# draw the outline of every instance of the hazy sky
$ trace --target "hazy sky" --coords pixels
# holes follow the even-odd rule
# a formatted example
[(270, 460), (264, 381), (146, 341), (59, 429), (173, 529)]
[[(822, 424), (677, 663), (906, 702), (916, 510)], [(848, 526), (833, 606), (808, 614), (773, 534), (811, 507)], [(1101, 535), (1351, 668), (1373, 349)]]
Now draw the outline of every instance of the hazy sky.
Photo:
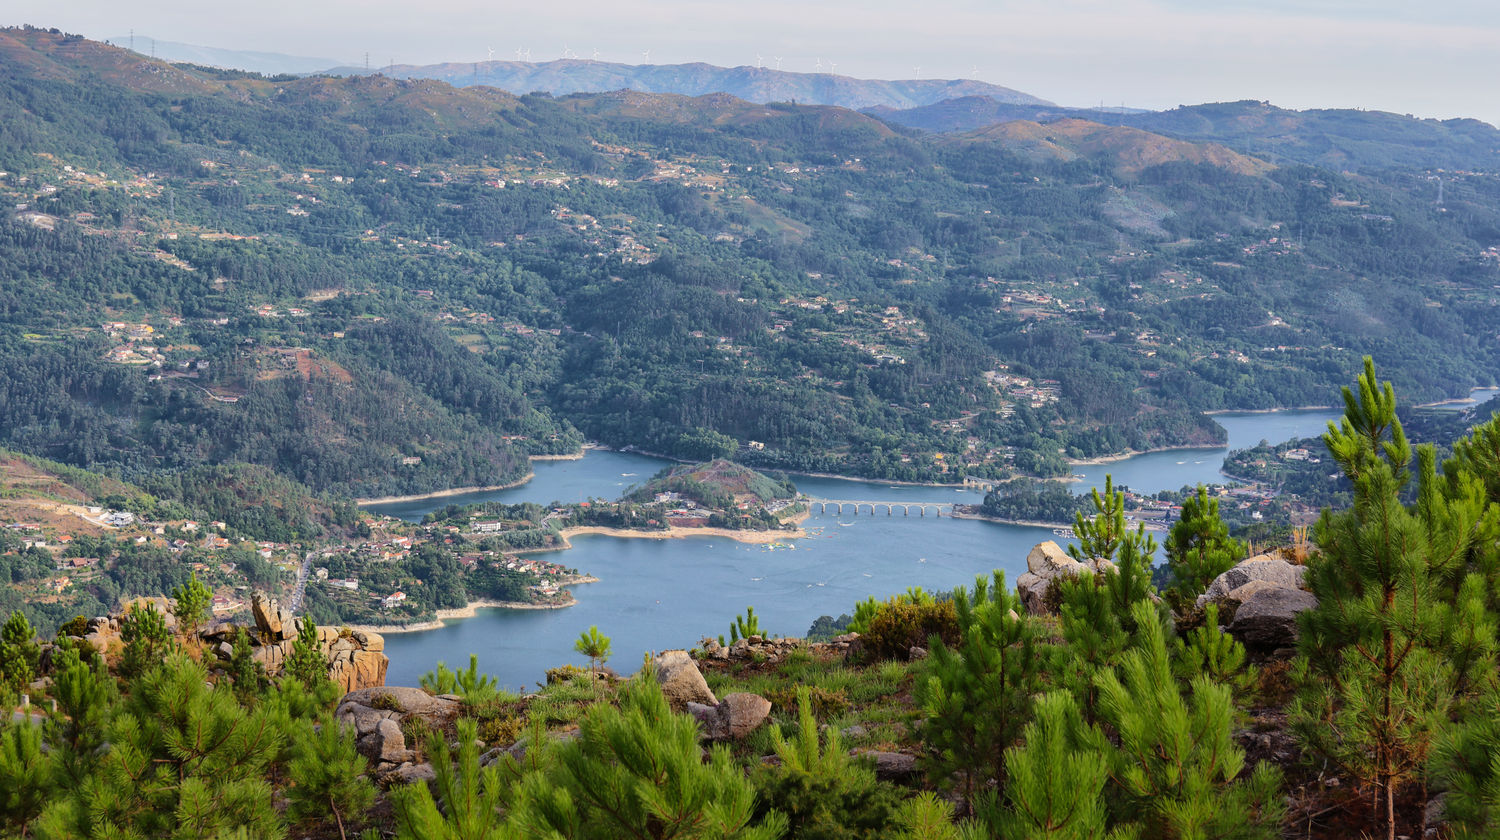
[(562, 57), (565, 47), (582, 57), (640, 64), (647, 49), (652, 63), (703, 61), (724, 65), (754, 64), (760, 54), (766, 65), (811, 72), (820, 59), (825, 70), (867, 78), (976, 77), (1065, 104), (1162, 108), (1208, 101), (1265, 99), (1286, 107), (1360, 107), (1435, 117), (1469, 116), (1500, 125), (1500, 3), (1490, 0), (927, 0), (758, 0), (732, 3), (721, 0), (581, 0), (521, 3), (510, 0), (243, 0), (234, 4), (153, 0), (0, 0), (0, 23), (49, 26), (100, 38), (134, 32), (164, 40), (212, 46), (327, 57), (349, 63), (422, 63), (483, 60), (492, 48), (496, 58), (514, 58), (517, 48), (529, 48), (534, 61)]

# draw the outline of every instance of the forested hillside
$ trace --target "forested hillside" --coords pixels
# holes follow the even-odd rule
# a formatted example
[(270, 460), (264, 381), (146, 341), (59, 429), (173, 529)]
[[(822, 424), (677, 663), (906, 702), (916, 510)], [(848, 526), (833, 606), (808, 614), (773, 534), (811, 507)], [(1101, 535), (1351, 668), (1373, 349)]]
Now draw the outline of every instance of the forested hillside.
[(509, 481), (526, 474), (526, 455), (572, 451), (586, 438), (700, 459), (732, 454), (751, 465), (921, 479), (1066, 473), (1065, 458), (1223, 438), (1204, 410), (1323, 403), (1362, 354), (1373, 354), (1407, 399), (1437, 399), (1492, 381), (1500, 367), (1500, 177), (1448, 173), (1440, 206), (1428, 171), (1392, 168), (1355, 175), (1097, 124), (951, 136), (920, 135), (845, 109), (622, 92), (554, 98), (383, 77), (278, 79), (160, 62), (63, 33), (15, 28), (0, 32), (0, 196), (6, 204), (0, 235), (0, 445), (137, 479), (230, 461), (264, 465), (317, 491), (376, 496)]

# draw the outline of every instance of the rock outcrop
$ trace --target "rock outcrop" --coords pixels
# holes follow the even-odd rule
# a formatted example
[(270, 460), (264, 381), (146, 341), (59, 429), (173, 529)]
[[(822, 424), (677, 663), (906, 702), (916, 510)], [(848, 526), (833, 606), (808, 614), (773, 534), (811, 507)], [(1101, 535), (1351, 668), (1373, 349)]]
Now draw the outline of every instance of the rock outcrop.
[(1296, 615), (1317, 606), (1317, 598), (1302, 588), (1306, 568), (1289, 563), (1279, 556), (1266, 554), (1246, 559), (1218, 576), (1195, 602), (1200, 609), (1211, 603), (1219, 606), (1220, 620), (1228, 622), (1227, 631), (1248, 648), (1262, 652), (1290, 648), (1296, 643), (1298, 634)]
[(698, 720), (706, 739), (713, 741), (741, 740), (763, 724), (769, 715), (772, 704), (768, 699), (755, 694), (741, 692), (730, 694), (714, 705), (692, 702), (687, 705), (687, 711)]
[(1017, 590), (1025, 610), (1032, 615), (1041, 615), (1050, 612), (1047, 603), (1048, 595), (1055, 580), (1065, 576), (1076, 576), (1085, 572), (1098, 573), (1113, 569), (1113, 565), (1109, 560), (1097, 559), (1086, 563), (1073, 559), (1054, 541), (1049, 540), (1034, 546), (1027, 556), (1027, 571), (1017, 578)]
[(1276, 586), (1266, 586), (1255, 589), (1237, 608), (1228, 632), (1248, 648), (1270, 650), (1290, 647), (1296, 643), (1298, 635), (1297, 615), (1318, 605), (1317, 598), (1305, 590)]
[(1203, 594), (1199, 596), (1196, 603), (1200, 608), (1211, 602), (1218, 602), (1231, 592), (1254, 581), (1261, 581), (1281, 587), (1301, 590), (1305, 567), (1294, 565), (1276, 555), (1264, 554), (1242, 561), (1213, 580)]
[(393, 783), (432, 778), (431, 765), (416, 762), (417, 754), (407, 742), (403, 726), (409, 719), (420, 719), (428, 731), (441, 731), (457, 717), (461, 703), (455, 698), (431, 695), (419, 688), (391, 686), (358, 689), (345, 694), (337, 706), (335, 717), (338, 722), (354, 731), (357, 750), (368, 759), (378, 778)]
[(714, 706), (720, 702), (709, 688), (697, 664), (685, 650), (669, 650), (658, 655), (654, 660), (656, 677), (662, 688), (663, 692), (674, 711), (683, 711), (692, 703)]

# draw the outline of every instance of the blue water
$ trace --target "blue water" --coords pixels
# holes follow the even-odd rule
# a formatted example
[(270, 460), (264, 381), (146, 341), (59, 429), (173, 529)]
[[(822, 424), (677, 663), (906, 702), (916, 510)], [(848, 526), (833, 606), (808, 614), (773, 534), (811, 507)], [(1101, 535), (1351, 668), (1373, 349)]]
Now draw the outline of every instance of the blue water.
[[(932, 516), (871, 514), (815, 515), (803, 524), (810, 536), (766, 546), (710, 537), (667, 540), (582, 536), (558, 558), (601, 581), (575, 587), (577, 605), (561, 610), (537, 611), (490, 609), (435, 630), (386, 636), (390, 683), (412, 685), (439, 660), (462, 664), (472, 652), (483, 669), (514, 689), (541, 681), (545, 669), (567, 663), (587, 664), (571, 647), (578, 634), (593, 624), (613, 640), (613, 666), (622, 673), (634, 672), (645, 652), (695, 645), (702, 636), (726, 633), (732, 618), (753, 604), (764, 629), (780, 635), (802, 635), (817, 616), (852, 612), (854, 603), (870, 595), (883, 597), (916, 585), (933, 590), (951, 589), (1000, 568), (1011, 582), (1025, 569), (1025, 556), (1036, 543), (1053, 537), (1052, 530)], [(1227, 450), (1318, 434), (1337, 413), (1331, 410), (1218, 415), (1229, 434), (1228, 447), (1146, 454), (1105, 465), (1078, 468), (1086, 477), (1076, 488), (1102, 484), (1106, 473), (1142, 493), (1225, 480), (1218, 471)], [(644, 481), (670, 462), (645, 456), (592, 450), (582, 460), (535, 463), (535, 479), (516, 489), (370, 507), (374, 510), (415, 520), (428, 510), (454, 503), (579, 501), (591, 497), (615, 498), (628, 486)], [(867, 501), (980, 502), (979, 491), (795, 476), (799, 490), (815, 497)]]

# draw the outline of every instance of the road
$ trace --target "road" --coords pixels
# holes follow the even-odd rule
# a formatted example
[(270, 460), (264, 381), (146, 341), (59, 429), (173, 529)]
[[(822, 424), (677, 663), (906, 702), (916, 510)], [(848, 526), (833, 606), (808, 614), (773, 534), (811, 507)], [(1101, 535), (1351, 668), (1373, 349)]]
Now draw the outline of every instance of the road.
[(306, 553), (298, 574), (298, 580), (292, 593), (286, 601), (286, 609), (295, 614), (300, 609), (308, 579), (316, 553), (311, 551)]

